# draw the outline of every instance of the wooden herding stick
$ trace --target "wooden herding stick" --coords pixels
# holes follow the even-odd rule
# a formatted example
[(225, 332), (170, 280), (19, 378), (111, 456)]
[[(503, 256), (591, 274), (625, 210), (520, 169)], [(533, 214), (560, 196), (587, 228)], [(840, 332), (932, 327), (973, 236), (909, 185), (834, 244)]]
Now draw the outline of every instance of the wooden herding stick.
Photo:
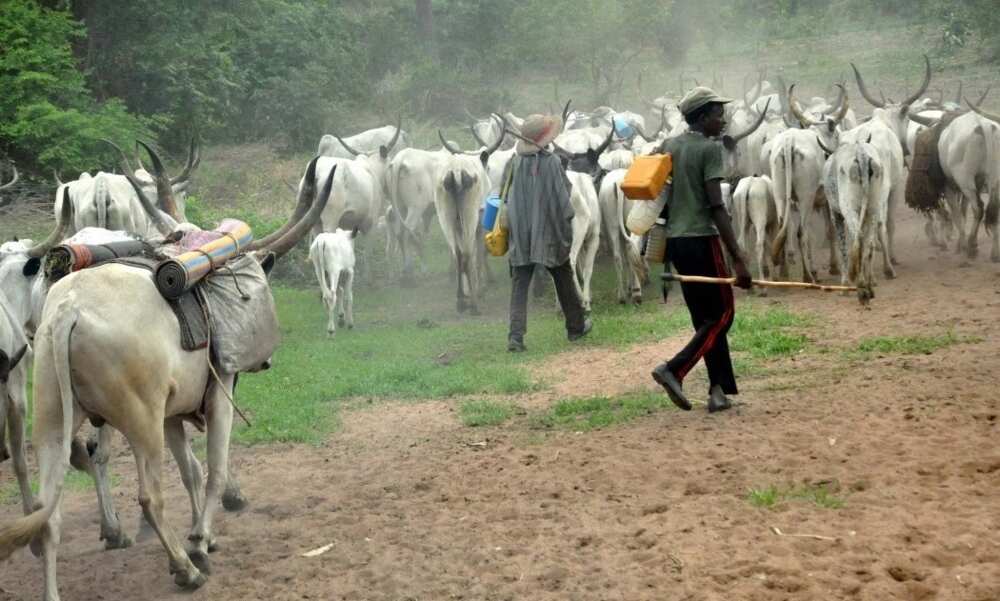
[[(799, 282), (782, 281), (752, 280), (754, 286), (778, 288), (795, 288), (828, 291), (841, 291), (850, 292), (857, 291), (857, 287), (836, 285), (827, 285)], [(724, 278), (718, 277), (696, 276), (675, 274), (671, 272), (664, 272), (661, 277), (664, 282), (671, 281), (676, 281), (684, 283), (733, 284), (737, 281), (735, 277)]]

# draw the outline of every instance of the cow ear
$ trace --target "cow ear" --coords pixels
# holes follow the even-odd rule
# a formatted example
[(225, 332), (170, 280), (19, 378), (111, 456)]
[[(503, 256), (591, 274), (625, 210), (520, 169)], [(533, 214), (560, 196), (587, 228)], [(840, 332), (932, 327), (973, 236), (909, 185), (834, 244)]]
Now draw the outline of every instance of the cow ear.
[(389, 150), (385, 145), (381, 145), (379, 149), (379, 153), (382, 159), (387, 159), (389, 154)]
[(736, 146), (736, 140), (732, 136), (728, 135), (724, 135), (722, 138), (722, 143), (726, 150), (731, 152), (735, 150)]
[(485, 150), (481, 152), (479, 157), (482, 164), (485, 167), (488, 163), (489, 158), (490, 154), (486, 151)]
[(262, 268), (266, 276), (269, 276), (272, 270), (276, 263), (276, 255), (272, 252), (268, 252), (260, 261), (261, 268)]
[(830, 118), (827, 122), (828, 130), (831, 134), (835, 132), (836, 127), (836, 123), (831, 119)]
[(22, 273), (25, 277), (32, 277), (36, 275), (39, 271), (41, 266), (41, 258), (30, 258), (25, 264), (23, 268)]

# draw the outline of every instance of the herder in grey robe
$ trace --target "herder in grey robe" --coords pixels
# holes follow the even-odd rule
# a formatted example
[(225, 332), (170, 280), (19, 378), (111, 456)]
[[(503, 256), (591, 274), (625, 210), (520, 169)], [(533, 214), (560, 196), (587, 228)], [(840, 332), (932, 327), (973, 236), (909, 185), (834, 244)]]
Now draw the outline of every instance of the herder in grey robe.
[(573, 280), (574, 276), (569, 262), (574, 212), (570, 199), (571, 186), (560, 159), (545, 149), (562, 129), (561, 118), (532, 114), (521, 127), (521, 137), (504, 179), (512, 177), (506, 199), (509, 228), (509, 256), (512, 278), (508, 350), (512, 352), (525, 351), (524, 338), (527, 327), (527, 299), (532, 275), (537, 266), (544, 266), (553, 278), (559, 302), (565, 316), (568, 339), (572, 341), (584, 337), (592, 328), (592, 322), (586, 317)]

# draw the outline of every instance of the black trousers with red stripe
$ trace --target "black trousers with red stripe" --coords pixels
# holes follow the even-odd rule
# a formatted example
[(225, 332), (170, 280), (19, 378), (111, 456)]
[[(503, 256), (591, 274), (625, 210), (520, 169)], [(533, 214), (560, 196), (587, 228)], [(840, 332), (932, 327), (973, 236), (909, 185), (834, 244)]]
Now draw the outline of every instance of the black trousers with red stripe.
[[(682, 283), (681, 287), (684, 299), (690, 313), (695, 331), (694, 337), (678, 354), (667, 362), (668, 368), (681, 382), (700, 359), (704, 358), (711, 386), (719, 384), (725, 394), (738, 394), (727, 338), (727, 333), (734, 319), (735, 310), (732, 286), (725, 285)], [(667, 245), (667, 256), (678, 274), (720, 277), (729, 277), (719, 236), (673, 238), (669, 239)]]

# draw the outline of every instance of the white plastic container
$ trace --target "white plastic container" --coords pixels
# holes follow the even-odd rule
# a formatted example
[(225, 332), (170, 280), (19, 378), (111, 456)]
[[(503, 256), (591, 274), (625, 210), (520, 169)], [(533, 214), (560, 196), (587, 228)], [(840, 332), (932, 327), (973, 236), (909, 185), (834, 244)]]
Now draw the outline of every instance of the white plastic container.
[(640, 235), (644, 235), (653, 227), (660, 215), (666, 203), (667, 198), (669, 194), (669, 184), (664, 191), (655, 200), (635, 202), (626, 219), (626, 226), (633, 234)]

